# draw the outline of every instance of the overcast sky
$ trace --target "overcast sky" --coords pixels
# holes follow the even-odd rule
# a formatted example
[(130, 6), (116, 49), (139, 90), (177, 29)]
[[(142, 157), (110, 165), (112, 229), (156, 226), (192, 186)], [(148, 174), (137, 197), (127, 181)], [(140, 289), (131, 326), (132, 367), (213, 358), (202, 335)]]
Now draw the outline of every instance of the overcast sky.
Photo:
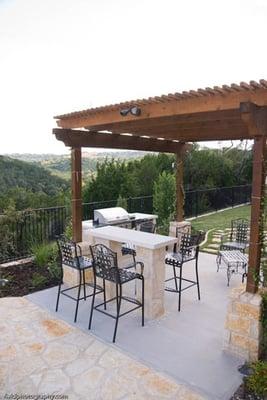
[(267, 27), (267, 0), (134, 0), (0, 0), (0, 93), (1, 153), (15, 152), (62, 153), (66, 151), (64, 145), (55, 140), (51, 132), (55, 126), (54, 115), (111, 103), (209, 86), (267, 78), (267, 54), (266, 49)]

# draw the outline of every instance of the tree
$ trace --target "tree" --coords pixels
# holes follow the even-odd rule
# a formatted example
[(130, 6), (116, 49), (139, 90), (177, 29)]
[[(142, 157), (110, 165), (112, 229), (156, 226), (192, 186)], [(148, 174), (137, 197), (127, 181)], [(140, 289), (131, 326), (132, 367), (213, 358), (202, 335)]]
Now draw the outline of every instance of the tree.
[(158, 216), (158, 221), (159, 225), (164, 225), (168, 224), (170, 220), (174, 217), (175, 209), (176, 190), (175, 177), (173, 174), (163, 171), (155, 182), (154, 184), (153, 199), (153, 205), (154, 211)]

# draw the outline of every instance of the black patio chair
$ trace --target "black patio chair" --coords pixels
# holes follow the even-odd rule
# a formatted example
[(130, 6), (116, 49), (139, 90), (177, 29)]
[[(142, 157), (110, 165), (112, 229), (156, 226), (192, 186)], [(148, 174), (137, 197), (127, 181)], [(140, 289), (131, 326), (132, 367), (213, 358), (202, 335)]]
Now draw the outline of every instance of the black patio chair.
[(198, 230), (191, 226), (189, 231), (187, 232), (184, 231), (184, 228), (181, 228), (177, 227), (176, 230), (176, 236), (179, 240), (178, 241), (174, 246), (174, 251), (175, 251), (179, 250), (180, 244), (180, 242), (184, 234), (189, 234), (195, 236), (195, 237), (198, 236), (198, 241), (199, 245), (204, 241), (206, 236), (206, 232), (202, 230)]
[[(156, 224), (152, 221), (154, 220), (148, 220), (150, 221), (145, 221), (140, 223), (136, 226), (136, 230), (143, 231), (141, 232), (155, 233), (156, 229)], [(122, 246), (122, 255), (132, 255), (134, 264), (136, 261), (136, 250), (134, 245), (130, 243), (123, 243)]]
[(228, 236), (229, 235), (223, 235), (221, 238), (220, 250), (239, 250), (243, 252), (244, 253), (247, 247), (248, 248), (249, 247), (248, 236), (249, 226), (249, 222), (247, 219), (243, 219), (239, 218), (241, 219), (236, 219), (231, 221), (231, 228), (229, 240), (227, 240)]
[(156, 229), (156, 224), (153, 220), (150, 220), (142, 222), (137, 225), (137, 230), (144, 232), (153, 233), (155, 233)]
[[(192, 234), (183, 234), (181, 238), (179, 250), (177, 252), (174, 244), (174, 251), (166, 254), (165, 260), (165, 264), (173, 267), (173, 277), (166, 279), (165, 282), (174, 281), (174, 287), (170, 287), (166, 286), (165, 291), (171, 292), (178, 293), (178, 311), (182, 310), (181, 309), (181, 296), (183, 291), (197, 285), (198, 297), (200, 301), (200, 289), (199, 285), (198, 264), (199, 246), (201, 239), (201, 234), (190, 235)], [(196, 280), (194, 281), (183, 277), (183, 272), (184, 264), (188, 262), (195, 260), (195, 268)], [(186, 287), (182, 287), (182, 281), (190, 283)], [(177, 277), (176, 271), (177, 267), (179, 270), (179, 274)]]
[[(60, 268), (61, 270), (60, 283), (58, 287), (57, 301), (56, 304), (56, 312), (58, 311), (59, 299), (61, 294), (64, 295), (73, 300), (76, 301), (76, 306), (75, 313), (74, 322), (76, 322), (78, 313), (79, 301), (83, 299), (86, 300), (86, 298), (91, 297), (93, 293), (87, 295), (86, 290), (86, 286), (93, 288), (96, 286), (92, 283), (87, 283), (85, 279), (85, 271), (92, 268), (92, 260), (89, 258), (82, 255), (81, 249), (79, 245), (63, 236), (57, 237), (57, 242), (59, 254)], [(63, 282), (63, 264), (64, 264), (78, 271), (78, 284), (74, 286), (61, 289)], [(74, 297), (66, 292), (77, 289), (77, 295)], [(105, 299), (105, 287), (97, 286), (98, 290), (104, 293), (104, 301)], [(80, 294), (83, 286), (83, 296)], [(104, 286), (104, 280), (103, 283)]]
[[(117, 257), (117, 253), (114, 252), (106, 246), (102, 244), (97, 244), (90, 247), (93, 261), (94, 283), (95, 284), (92, 302), (88, 329), (91, 329), (92, 319), (94, 310), (104, 313), (106, 315), (116, 320), (113, 336), (113, 342), (115, 342), (119, 318), (139, 308), (142, 308), (142, 326), (144, 326), (144, 279), (143, 275), (138, 273), (129, 271), (129, 270), (118, 267)], [(116, 287), (116, 296), (101, 303), (95, 306), (95, 299), (97, 287), (96, 282), (97, 278), (101, 278), (105, 281), (113, 282)], [(137, 279), (142, 281), (142, 287), (141, 302), (135, 298), (126, 297), (122, 295), (122, 286), (127, 283)], [(116, 303), (116, 315), (112, 314), (106, 311), (106, 305), (114, 300)], [(130, 309), (122, 313), (121, 312), (121, 306), (122, 300), (136, 305)], [(135, 264), (143, 264), (138, 262)], [(104, 309), (100, 308), (104, 305)]]

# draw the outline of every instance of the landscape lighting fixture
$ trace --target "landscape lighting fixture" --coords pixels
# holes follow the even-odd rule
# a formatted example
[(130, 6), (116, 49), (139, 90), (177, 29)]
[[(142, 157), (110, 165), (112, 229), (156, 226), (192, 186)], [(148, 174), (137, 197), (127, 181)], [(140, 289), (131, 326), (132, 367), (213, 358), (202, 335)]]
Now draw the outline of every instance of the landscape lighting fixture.
[(141, 109), (139, 107), (135, 106), (133, 106), (129, 107), (130, 108), (120, 110), (120, 115), (124, 117), (128, 115), (129, 113), (134, 116), (140, 116), (141, 114)]

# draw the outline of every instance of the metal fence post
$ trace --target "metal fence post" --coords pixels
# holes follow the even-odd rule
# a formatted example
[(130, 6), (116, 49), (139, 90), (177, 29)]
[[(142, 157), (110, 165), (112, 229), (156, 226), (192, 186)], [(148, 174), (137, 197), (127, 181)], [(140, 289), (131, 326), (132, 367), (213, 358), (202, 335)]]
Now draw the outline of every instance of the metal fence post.
[(133, 198), (129, 197), (127, 202), (128, 204), (128, 212), (130, 212), (131, 214), (132, 210), (132, 199)]
[(198, 191), (195, 191), (195, 199), (196, 203), (195, 210), (195, 215), (197, 218), (199, 210), (198, 198), (199, 200)]

